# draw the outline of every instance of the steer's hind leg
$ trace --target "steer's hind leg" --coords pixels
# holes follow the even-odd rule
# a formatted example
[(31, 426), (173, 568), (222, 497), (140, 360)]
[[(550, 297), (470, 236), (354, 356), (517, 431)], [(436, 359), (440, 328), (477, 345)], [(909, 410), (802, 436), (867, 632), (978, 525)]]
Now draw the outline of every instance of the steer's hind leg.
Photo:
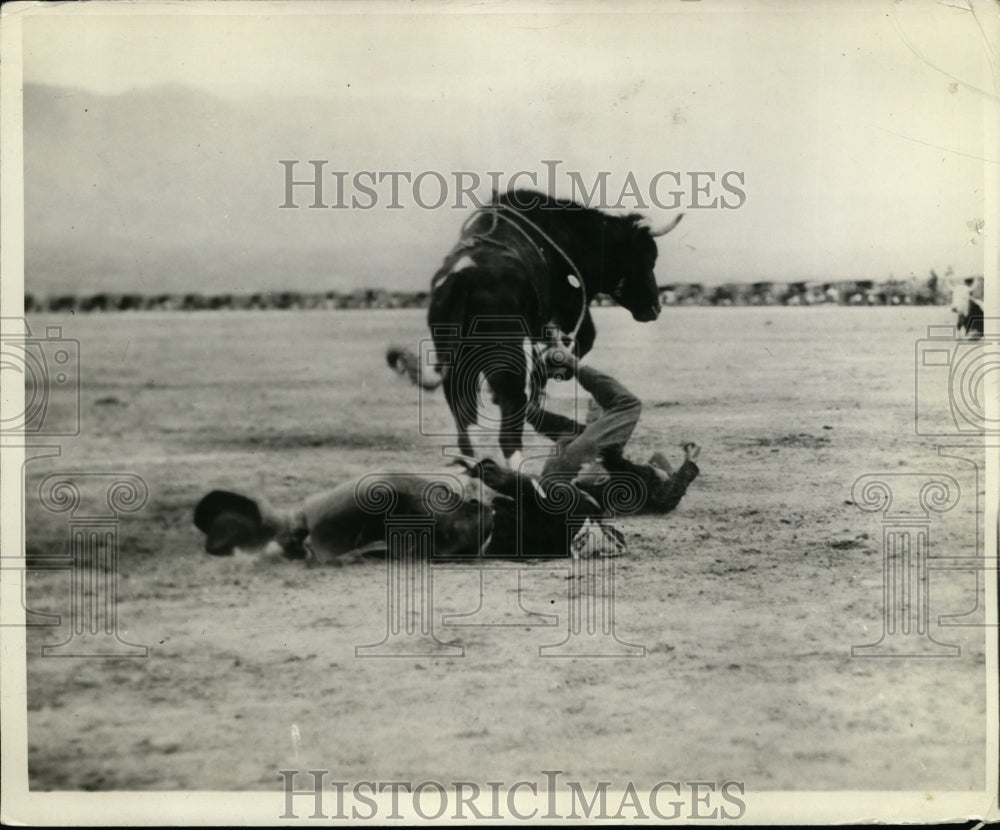
[(459, 448), (462, 454), (469, 457), (474, 457), (474, 451), (468, 433), (468, 427), (476, 421), (475, 414), (478, 402), (475, 396), (477, 392), (470, 393), (467, 383), (462, 383), (461, 374), (453, 369), (445, 374), (442, 384), (445, 398), (456, 424)]
[(497, 351), (493, 366), (485, 372), (486, 378), (495, 396), (500, 409), (500, 429), (499, 442), (502, 454), (512, 468), (516, 468), (520, 461), (520, 453), (522, 446), (522, 432), (527, 410), (528, 398), (526, 387), (527, 367), (527, 359), (520, 345), (504, 344)]
[(500, 394), (500, 402), (501, 417), (499, 441), (501, 451), (511, 469), (517, 469), (520, 464), (527, 397), (521, 389), (520, 393)]

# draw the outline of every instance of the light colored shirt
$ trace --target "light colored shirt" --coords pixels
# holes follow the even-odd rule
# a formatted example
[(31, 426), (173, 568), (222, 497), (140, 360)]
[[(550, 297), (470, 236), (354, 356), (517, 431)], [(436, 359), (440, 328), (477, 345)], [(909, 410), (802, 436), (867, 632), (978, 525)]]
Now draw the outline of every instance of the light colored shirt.
[(952, 290), (952, 311), (961, 314), (968, 314), (970, 295), (970, 287), (962, 283), (954, 286)]

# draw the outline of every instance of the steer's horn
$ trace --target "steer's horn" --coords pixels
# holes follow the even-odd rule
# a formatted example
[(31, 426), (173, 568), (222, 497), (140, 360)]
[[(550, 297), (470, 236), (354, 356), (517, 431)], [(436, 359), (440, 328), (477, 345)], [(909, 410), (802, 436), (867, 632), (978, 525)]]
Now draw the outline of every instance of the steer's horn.
[(676, 216), (672, 221), (660, 228), (653, 228), (650, 224), (649, 228), (649, 232), (652, 237), (657, 237), (662, 236), (668, 233), (676, 227), (683, 217), (683, 213)]

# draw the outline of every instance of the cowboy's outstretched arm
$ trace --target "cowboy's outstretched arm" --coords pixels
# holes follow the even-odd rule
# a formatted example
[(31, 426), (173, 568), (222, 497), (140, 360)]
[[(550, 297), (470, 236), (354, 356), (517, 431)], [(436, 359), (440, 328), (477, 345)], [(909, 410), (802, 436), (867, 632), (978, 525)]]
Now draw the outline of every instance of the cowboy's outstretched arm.
[(656, 493), (651, 505), (657, 513), (666, 513), (672, 511), (682, 499), (689, 485), (699, 475), (699, 469), (696, 463), (702, 449), (695, 442), (687, 442), (684, 446), (685, 460), (679, 469), (671, 475), (663, 488)]
[(656, 511), (664, 513), (672, 511), (679, 503), (685, 494), (689, 484), (699, 475), (699, 468), (693, 461), (685, 460), (681, 467), (672, 475), (663, 490), (659, 493), (655, 503)]

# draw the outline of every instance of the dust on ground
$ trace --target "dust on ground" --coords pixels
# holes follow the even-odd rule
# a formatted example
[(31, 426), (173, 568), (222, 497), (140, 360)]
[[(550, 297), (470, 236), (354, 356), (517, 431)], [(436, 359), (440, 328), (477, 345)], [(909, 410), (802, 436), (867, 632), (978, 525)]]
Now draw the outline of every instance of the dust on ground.
[[(702, 443), (701, 473), (674, 514), (622, 523), (631, 550), (614, 564), (614, 621), (617, 640), (644, 647), (644, 658), (539, 657), (539, 647), (565, 640), (570, 593), (591, 590), (562, 563), (483, 572), (434, 571), (434, 633), (443, 644), (437, 657), (358, 660), (354, 647), (381, 641), (386, 633), (386, 568), (379, 562), (310, 570), (295, 562), (206, 556), (190, 516), (199, 497), (214, 487), (264, 494), (280, 506), (372, 469), (437, 470), (451, 422), (440, 394), (420, 392), (386, 369), (382, 350), (389, 341), (417, 344), (427, 334), (422, 312), (211, 312), (59, 317), (65, 335), (81, 340), (83, 433), (63, 443), (63, 456), (27, 464), (27, 553), (42, 559), (68, 550), (67, 515), (47, 512), (33, 498), (44, 475), (61, 470), (132, 472), (146, 480), (151, 496), (142, 511), (120, 518), (119, 615), (122, 639), (150, 646), (146, 660), (41, 659), (40, 646), (66, 640), (68, 628), (28, 630), (29, 775), (32, 788), (45, 790), (194, 789), (205, 790), (280, 789), (279, 769), (328, 769), (337, 780), (514, 780), (555, 768), (580, 781), (741, 780), (749, 790), (982, 789), (985, 757), (985, 660), (983, 628), (937, 626), (938, 615), (972, 612), (980, 593), (972, 571), (932, 572), (930, 618), (935, 639), (962, 646), (957, 659), (852, 659), (850, 646), (878, 641), (882, 628), (882, 518), (852, 504), (851, 484), (866, 472), (946, 472), (961, 482), (963, 498), (953, 510), (931, 518), (932, 550), (971, 556), (982, 484), (969, 461), (938, 456), (933, 439), (914, 434), (914, 347), (928, 324), (945, 322), (943, 308), (668, 308), (656, 324), (635, 325), (621, 309), (596, 309), (597, 346), (588, 361), (617, 375), (645, 404), (629, 454), (644, 459), (657, 448), (678, 459), (682, 440)], [(30, 573), (27, 601), (33, 611), (67, 614), (69, 573), (39, 570)], [(441, 616), (475, 612), (482, 578), (487, 604), (479, 617), (504, 626), (444, 627)], [(552, 389), (555, 406), (572, 406), (568, 388)]]

